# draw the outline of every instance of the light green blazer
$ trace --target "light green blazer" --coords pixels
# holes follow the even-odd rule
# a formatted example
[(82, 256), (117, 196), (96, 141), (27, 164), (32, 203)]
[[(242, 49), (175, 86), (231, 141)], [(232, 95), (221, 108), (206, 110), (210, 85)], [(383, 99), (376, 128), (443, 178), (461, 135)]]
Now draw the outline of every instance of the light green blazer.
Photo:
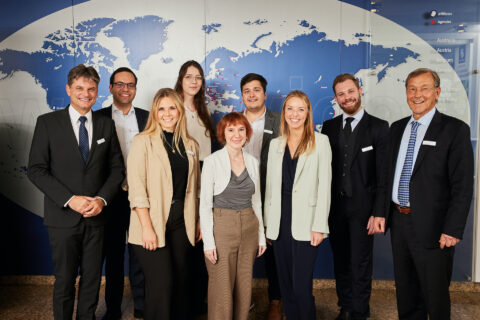
[[(298, 158), (292, 193), (292, 234), (294, 239), (300, 241), (311, 241), (311, 231), (322, 232), (327, 236), (329, 232), (328, 223), (328, 218), (330, 206), (331, 188), (331, 149), (327, 136), (319, 133), (315, 133), (315, 149), (309, 154), (303, 154)], [(281, 213), (282, 166), (286, 143), (286, 139), (282, 137), (271, 140), (268, 157), (264, 215), (264, 225), (266, 229), (266, 235), (268, 239), (276, 240), (279, 233)]]

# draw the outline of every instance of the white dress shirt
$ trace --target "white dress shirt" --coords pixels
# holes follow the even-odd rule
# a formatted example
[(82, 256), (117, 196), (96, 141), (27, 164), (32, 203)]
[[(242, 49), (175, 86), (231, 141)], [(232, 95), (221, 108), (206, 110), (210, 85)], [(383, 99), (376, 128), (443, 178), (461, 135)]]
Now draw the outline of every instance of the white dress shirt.
[[(79, 119), (82, 115), (75, 109), (70, 105), (69, 105), (68, 109), (70, 118), (75, 136), (78, 144), (79, 142), (79, 129), (81, 123)], [(91, 150), (93, 135), (93, 131), (92, 112), (90, 109), (87, 114), (85, 114), (86, 119), (85, 126), (88, 134), (89, 146), (89, 150)], [(74, 196), (73, 196), (64, 204), (64, 208), (68, 206), (68, 204)], [(104, 203), (106, 207), (107, 203), (105, 199), (97, 196), (96, 198), (100, 198)]]
[[(79, 119), (82, 115), (75, 109), (70, 105), (68, 108), (71, 121), (77, 142), (78, 144), (79, 142), (79, 131), (80, 125), (81, 123)], [(85, 126), (88, 133), (89, 146), (89, 150), (91, 150), (93, 131), (92, 116), (92, 112), (91, 110), (86, 114), (85, 114), (87, 121), (85, 122)]]
[(122, 110), (121, 110), (112, 103), (112, 118), (114, 122), (122, 153), (124, 161), (126, 162), (132, 139), (135, 135), (139, 133), (138, 123), (133, 105), (131, 107), (128, 113), (124, 115)]
[[(412, 169), (413, 170), (419, 150), (424, 138), (426, 132), (431, 122), (436, 111), (436, 107), (432, 109), (418, 120), (414, 120), (413, 115), (404, 130), (398, 154), (397, 159), (395, 171), (393, 187), (392, 192), (392, 201), (399, 205), (398, 195), (398, 191), (401, 173), (403, 169), (404, 164), (411, 132), (411, 125), (413, 121), (416, 121), (419, 123), (414, 150)], [(410, 203), (407, 203), (407, 206), (410, 206)]]
[[(253, 132), (249, 142), (245, 145), (243, 149), (248, 153), (252, 155), (260, 162), (261, 153), (265, 123), (266, 107), (263, 115), (258, 118), (252, 122), (249, 121)], [(244, 114), (245, 116), (245, 111)]]
[(353, 132), (355, 128), (362, 118), (365, 112), (363, 108), (361, 108), (355, 115), (351, 116), (347, 115), (344, 113), (343, 114), (343, 122), (342, 128), (344, 128), (346, 123), (346, 119), (349, 117), (353, 117), (355, 119), (351, 122), (351, 126), (352, 132)]

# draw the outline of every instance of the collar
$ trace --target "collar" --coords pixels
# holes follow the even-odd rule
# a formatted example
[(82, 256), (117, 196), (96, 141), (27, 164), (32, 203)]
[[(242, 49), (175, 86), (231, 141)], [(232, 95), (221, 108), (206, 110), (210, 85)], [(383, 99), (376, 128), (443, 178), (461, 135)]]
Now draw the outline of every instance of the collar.
[[(123, 111), (118, 108), (113, 102), (112, 104), (112, 114), (115, 113), (119, 113), (123, 115)], [(133, 105), (133, 103), (129, 111), (126, 115), (126, 116), (128, 115), (135, 114), (135, 109)]]
[[(82, 115), (73, 107), (70, 104), (68, 107), (68, 111), (71, 119), (73, 123), (77, 123), (77, 122)], [(87, 123), (92, 123), (92, 113), (91, 108), (88, 113), (84, 115), (87, 117)]]
[(436, 112), (436, 107), (435, 107), (426, 114), (420, 118), (421, 119), (415, 120), (413, 117), (413, 115), (411, 116), (409, 121), (407, 125), (410, 125), (413, 121), (417, 121), (420, 125), (428, 127), (432, 120)]
[(362, 118), (365, 112), (363, 108), (362, 106), (361, 108), (355, 115), (351, 116), (347, 115), (344, 113), (343, 112), (342, 121), (345, 122), (347, 117), (353, 117), (354, 119), (355, 120), (360, 121)]
[[(265, 109), (263, 114), (255, 120), (252, 122), (248, 121), (251, 123), (253, 123), (259, 121), (264, 121), (267, 109), (265, 105)], [(243, 114), (246, 118), (246, 110), (247, 112), (246, 108), (243, 113)]]

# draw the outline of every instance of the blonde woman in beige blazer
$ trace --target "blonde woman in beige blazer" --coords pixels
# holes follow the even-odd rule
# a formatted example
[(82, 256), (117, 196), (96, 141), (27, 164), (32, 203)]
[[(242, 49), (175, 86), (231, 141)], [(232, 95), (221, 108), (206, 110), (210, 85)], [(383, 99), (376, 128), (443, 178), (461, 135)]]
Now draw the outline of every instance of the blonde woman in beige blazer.
[(330, 203), (331, 177), (331, 151), (328, 138), (322, 134), (314, 132), (313, 127), (311, 104), (307, 96), (302, 91), (291, 91), (282, 105), (280, 136), (271, 141), (268, 158), (264, 216), (264, 222), (266, 229), (266, 237), (272, 241), (284, 309), (287, 319), (315, 320), (315, 304), (312, 292), (314, 266), (318, 251), (318, 246), (329, 233), (328, 222)]
[(197, 143), (187, 134), (184, 108), (178, 95), (170, 88), (158, 90), (154, 98), (145, 130), (133, 139), (127, 162), (127, 174), (129, 189), (129, 199), (132, 210), (128, 240), (132, 246), (145, 274), (145, 303), (144, 316), (146, 320), (159, 319), (191, 319), (188, 287), (191, 254), (194, 243), (200, 239), (198, 213), (199, 183), (200, 174)]

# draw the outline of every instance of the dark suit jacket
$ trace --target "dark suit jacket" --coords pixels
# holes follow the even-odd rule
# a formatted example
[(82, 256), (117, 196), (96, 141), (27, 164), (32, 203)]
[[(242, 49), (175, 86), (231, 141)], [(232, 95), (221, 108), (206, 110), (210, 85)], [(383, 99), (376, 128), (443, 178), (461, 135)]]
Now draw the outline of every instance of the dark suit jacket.
[[(134, 107), (135, 111), (135, 114), (139, 130), (140, 133), (144, 130), (147, 120), (148, 120), (149, 112), (143, 109)], [(103, 115), (109, 118), (112, 118), (112, 105), (108, 106), (110, 107), (103, 108), (96, 111), (94, 112)]]
[[(73, 129), (67, 107), (63, 110), (38, 116), (29, 157), (28, 177), (44, 194), (44, 224), (53, 227), (72, 227), (79, 223), (83, 218), (81, 214), (63, 205), (74, 195), (99, 196), (106, 200), (108, 204), (113, 198), (124, 178), (124, 166), (120, 147), (116, 133), (114, 124), (112, 120), (95, 113), (92, 116), (93, 138), (88, 160), (86, 165), (84, 164)], [(105, 223), (104, 212), (86, 220), (94, 225), (101, 225)]]
[[(442, 233), (458, 238), (462, 238), (473, 194), (473, 151), (470, 139), (470, 127), (462, 121), (441, 113), (437, 110), (427, 130), (423, 141), (430, 141), (435, 142), (435, 146), (421, 144), (410, 181), (410, 202), (412, 219), (416, 233), (425, 247), (439, 247), (438, 242)], [(397, 159), (402, 137), (410, 117), (392, 123), (391, 129), (388, 185), (387, 194), (389, 198), (385, 212), (388, 226), (394, 208), (391, 202), (393, 183)]]
[[(361, 120), (354, 129), (357, 133), (355, 142), (350, 170), (352, 187), (353, 193), (350, 202), (351, 207), (355, 208), (355, 212), (366, 222), (370, 216), (377, 216), (383, 214), (385, 201), (386, 185), (388, 138), (389, 131), (387, 122), (376, 117), (372, 116), (365, 112)], [(332, 200), (331, 213), (334, 213), (337, 206), (335, 202), (340, 200), (334, 194), (339, 188), (343, 171), (343, 153), (340, 148), (339, 141), (340, 130), (343, 130), (342, 117), (341, 115), (324, 122), (322, 129), (322, 133), (328, 135), (332, 151)]]
[(266, 109), (264, 131), (261, 150), (260, 163), (260, 179), (261, 193), (262, 207), (263, 205), (265, 196), (266, 178), (268, 158), (268, 154), (271, 140), (279, 136), (280, 118), (281, 118), (280, 113)]

